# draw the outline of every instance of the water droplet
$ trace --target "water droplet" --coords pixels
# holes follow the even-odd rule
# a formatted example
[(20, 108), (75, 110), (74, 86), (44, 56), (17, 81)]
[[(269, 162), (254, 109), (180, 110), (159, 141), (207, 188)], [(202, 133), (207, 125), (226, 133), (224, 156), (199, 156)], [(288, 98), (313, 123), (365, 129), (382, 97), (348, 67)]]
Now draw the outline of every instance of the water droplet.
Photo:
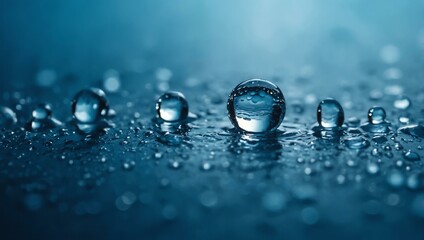
[(169, 122), (179, 122), (183, 121), (187, 118), (189, 109), (187, 100), (183, 94), (179, 92), (173, 91), (169, 91), (162, 95), (157, 101), (156, 105), (157, 117), (164, 121)]
[(372, 175), (374, 175), (378, 173), (380, 169), (377, 163), (371, 162), (369, 162), (366, 167), (367, 172)]
[(414, 190), (424, 189), (424, 173), (419, 173), (417, 174), (413, 174), (408, 177), (407, 181), (407, 185), (409, 189)]
[(32, 112), (32, 117), (35, 119), (40, 120), (44, 120), (50, 117), (51, 117), (52, 113), (51, 106), (46, 104), (39, 104)]
[(95, 88), (86, 89), (81, 91), (77, 93), (72, 102), (72, 112), (73, 116), (79, 123), (86, 124), (93, 124), (100, 121), (107, 115), (108, 109), (108, 105), (105, 93), (100, 89)]
[(404, 185), (405, 179), (402, 173), (398, 171), (393, 171), (388, 175), (387, 179), (387, 183), (388, 181), (389, 185), (395, 188), (398, 188)]
[(229, 97), (227, 104), (228, 115), (230, 120), (235, 127), (240, 130), (253, 133), (263, 133), (276, 130), (284, 119), (286, 110), (285, 99), (280, 89), (274, 84), (266, 80), (256, 79), (251, 79), (241, 83), (234, 88)]
[(119, 74), (120, 73), (113, 69), (110, 69), (105, 72), (103, 76), (103, 85), (104, 89), (108, 92), (116, 92), (120, 89), (121, 83)]
[(404, 96), (402, 96), (398, 97), (393, 103), (393, 106), (398, 109), (403, 110), (404, 110), (408, 109), (411, 105), (411, 101), (408, 97)]
[(385, 109), (381, 107), (373, 107), (369, 109), (368, 113), (368, 117), (369, 123), (374, 124), (380, 124), (385, 122), (386, 114)]
[(424, 138), (424, 126), (420, 124), (421, 125), (412, 125), (403, 127), (399, 129), (399, 131), (405, 134), (406, 134), (417, 137)]
[(405, 160), (412, 161), (419, 161), (420, 159), (419, 153), (418, 155), (417, 153), (410, 150), (408, 150), (404, 155)]
[(321, 101), (318, 106), (317, 111), (317, 119), (318, 123), (321, 127), (328, 128), (332, 128), (341, 127), (344, 121), (344, 112), (342, 107), (339, 102), (333, 99), (329, 98)]
[(350, 138), (345, 141), (347, 147), (351, 149), (362, 149), (366, 148), (371, 145), (370, 144), (369, 141), (362, 137), (352, 137), (354, 138)]
[(4, 106), (0, 106), (0, 128), (10, 128), (17, 123), (17, 118), (15, 113), (9, 108)]

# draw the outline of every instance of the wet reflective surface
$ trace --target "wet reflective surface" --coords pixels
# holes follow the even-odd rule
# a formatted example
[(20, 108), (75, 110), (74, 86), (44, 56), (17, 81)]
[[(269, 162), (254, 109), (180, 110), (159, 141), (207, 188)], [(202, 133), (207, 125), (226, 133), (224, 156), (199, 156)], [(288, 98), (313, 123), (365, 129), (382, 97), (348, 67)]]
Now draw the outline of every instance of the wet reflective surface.
[[(313, 1), (289, 4), (285, 2), (202, 3), (186, 0), (188, 4), (174, 3), (114, 3), (110, 1), (35, 4), (27, 1), (27, 13), (18, 2), (1, 9), (2, 40), (0, 45), (1, 65), (0, 105), (11, 109), (1, 112), (0, 123), (9, 122), (11, 127), (0, 130), (0, 239), (117, 239), (398, 239), (401, 234), (405, 239), (422, 240), (424, 235), (423, 119), (424, 91), (422, 82), (424, 45), (422, 27), (424, 6), (420, 1), (380, 3), (366, 1), (324, 4)], [(228, 117), (227, 102), (233, 88), (246, 79), (267, 78), (284, 93), (286, 110), (283, 122), (270, 134), (241, 134)], [(186, 123), (167, 124), (156, 121), (156, 100), (167, 91), (178, 91), (184, 94), (190, 107)], [(72, 101), (78, 92), (91, 87), (104, 89), (109, 110), (100, 116), (102, 126), (83, 119), (97, 119), (99, 111), (90, 103), (105, 106), (103, 98), (90, 98), (86, 114), (77, 122), (72, 112)], [(321, 100), (330, 97), (337, 100), (343, 108), (345, 122), (341, 129), (314, 129), (317, 123), (317, 108)], [(61, 122), (61, 126), (29, 132), (25, 127), (30, 119), (45, 119), (42, 111), (33, 112), (41, 102), (51, 104), (51, 116)], [(375, 106), (381, 106), (386, 113), (384, 125), (373, 115), (370, 123), (368, 111)], [(38, 30), (23, 31), (32, 26)]]

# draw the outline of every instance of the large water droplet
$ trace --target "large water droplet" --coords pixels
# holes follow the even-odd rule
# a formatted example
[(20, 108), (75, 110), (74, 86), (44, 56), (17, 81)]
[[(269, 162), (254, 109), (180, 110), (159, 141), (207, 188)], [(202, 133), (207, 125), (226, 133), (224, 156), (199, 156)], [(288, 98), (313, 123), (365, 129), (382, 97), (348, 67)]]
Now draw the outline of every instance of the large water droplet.
[(15, 113), (9, 108), (4, 106), (0, 106), (0, 128), (10, 128), (15, 124), (17, 123), (17, 118)]
[(189, 109), (187, 100), (183, 94), (179, 92), (173, 91), (169, 91), (162, 95), (157, 101), (156, 106), (157, 116), (162, 120), (168, 122), (178, 122), (183, 121), (187, 118)]
[(344, 121), (344, 112), (342, 107), (339, 102), (333, 99), (329, 98), (321, 101), (318, 106), (317, 111), (317, 119), (318, 123), (321, 127), (328, 128), (332, 128), (341, 127)]
[(385, 109), (381, 107), (373, 107), (369, 109), (368, 113), (368, 117), (369, 123), (374, 124), (380, 124), (385, 122), (386, 114)]
[(91, 124), (97, 122), (102, 119), (107, 115), (108, 109), (108, 105), (106, 97), (104, 92), (100, 89), (95, 88), (86, 89), (81, 91), (77, 93), (72, 102), (72, 112), (75, 119), (80, 123), (87, 124)]
[(235, 127), (240, 130), (253, 133), (263, 133), (275, 130), (279, 127), (284, 118), (286, 110), (285, 99), (281, 90), (274, 84), (266, 80), (256, 79), (251, 79), (241, 83), (234, 88), (229, 97), (227, 104), (228, 115), (230, 120)]

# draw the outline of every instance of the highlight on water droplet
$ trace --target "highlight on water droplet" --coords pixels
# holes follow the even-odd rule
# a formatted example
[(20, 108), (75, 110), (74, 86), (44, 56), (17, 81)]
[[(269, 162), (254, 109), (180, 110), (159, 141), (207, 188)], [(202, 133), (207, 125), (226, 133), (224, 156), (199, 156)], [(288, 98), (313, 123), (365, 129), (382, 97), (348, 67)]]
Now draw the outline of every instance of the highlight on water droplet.
[(390, 130), (389, 125), (390, 127), (390, 123), (386, 121), (386, 112), (384, 108), (377, 106), (370, 108), (368, 112), (368, 123), (365, 124), (360, 127), (365, 131), (373, 133), (388, 133)]
[(252, 79), (243, 82), (236, 86), (232, 91), (229, 97), (227, 104), (228, 115), (230, 120), (236, 129), (246, 132), (253, 133), (263, 133), (273, 131), (277, 129), (285, 117), (286, 107), (285, 99), (283, 93), (276, 85), (269, 81), (260, 79)]
[(188, 103), (185, 97), (182, 93), (175, 91), (169, 91), (165, 93), (157, 100), (156, 105), (157, 117), (162, 120), (166, 122), (182, 122), (187, 118), (189, 111)]
[(393, 105), (396, 108), (401, 110), (405, 110), (409, 108), (411, 105), (411, 101), (408, 97), (404, 96), (401, 96), (394, 100)]
[(121, 82), (119, 72), (113, 69), (108, 69), (103, 75), (103, 85), (104, 89), (108, 92), (116, 92), (120, 89), (121, 85)]

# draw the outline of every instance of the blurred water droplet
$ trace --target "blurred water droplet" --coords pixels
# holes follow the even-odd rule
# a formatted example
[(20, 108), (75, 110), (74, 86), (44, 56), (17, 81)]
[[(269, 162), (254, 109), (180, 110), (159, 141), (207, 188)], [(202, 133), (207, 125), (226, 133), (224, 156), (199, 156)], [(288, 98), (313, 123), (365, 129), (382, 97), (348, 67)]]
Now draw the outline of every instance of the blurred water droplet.
[(408, 97), (404, 96), (402, 96), (398, 97), (393, 103), (393, 106), (398, 109), (403, 110), (404, 110), (408, 109), (411, 105), (411, 101)]
[(235, 127), (240, 130), (253, 133), (263, 133), (273, 131), (277, 129), (283, 120), (285, 115), (286, 109), (285, 99), (280, 89), (274, 84), (266, 80), (256, 79), (251, 79), (241, 83), (234, 88), (229, 97), (227, 104), (228, 115), (230, 120)]
[(402, 173), (398, 171), (393, 171), (389, 173), (387, 177), (387, 181), (390, 186), (396, 188), (402, 187), (405, 181), (405, 179)]
[(17, 118), (15, 112), (9, 108), (4, 106), (0, 106), (0, 128), (12, 128), (17, 122)]
[(189, 109), (187, 101), (185, 97), (182, 93), (173, 91), (169, 91), (162, 95), (157, 101), (156, 105), (157, 117), (164, 121), (169, 122), (179, 122), (183, 121), (187, 118)]
[(412, 161), (419, 161), (420, 159), (420, 158), (419, 154), (410, 150), (408, 150), (404, 155), (405, 160)]
[(380, 169), (377, 163), (371, 162), (369, 162), (366, 167), (367, 172), (372, 175), (374, 175), (378, 173)]
[(301, 217), (304, 223), (308, 225), (313, 225), (317, 223), (319, 219), (319, 213), (316, 208), (312, 207), (305, 207), (301, 212)]
[(119, 72), (113, 69), (110, 69), (106, 71), (103, 76), (103, 85), (104, 89), (108, 92), (116, 92), (120, 89), (121, 85), (121, 81), (120, 79)]
[(213, 207), (217, 204), (218, 200), (218, 198), (215, 192), (213, 191), (205, 191), (200, 195), (199, 199), (202, 205), (209, 208)]

